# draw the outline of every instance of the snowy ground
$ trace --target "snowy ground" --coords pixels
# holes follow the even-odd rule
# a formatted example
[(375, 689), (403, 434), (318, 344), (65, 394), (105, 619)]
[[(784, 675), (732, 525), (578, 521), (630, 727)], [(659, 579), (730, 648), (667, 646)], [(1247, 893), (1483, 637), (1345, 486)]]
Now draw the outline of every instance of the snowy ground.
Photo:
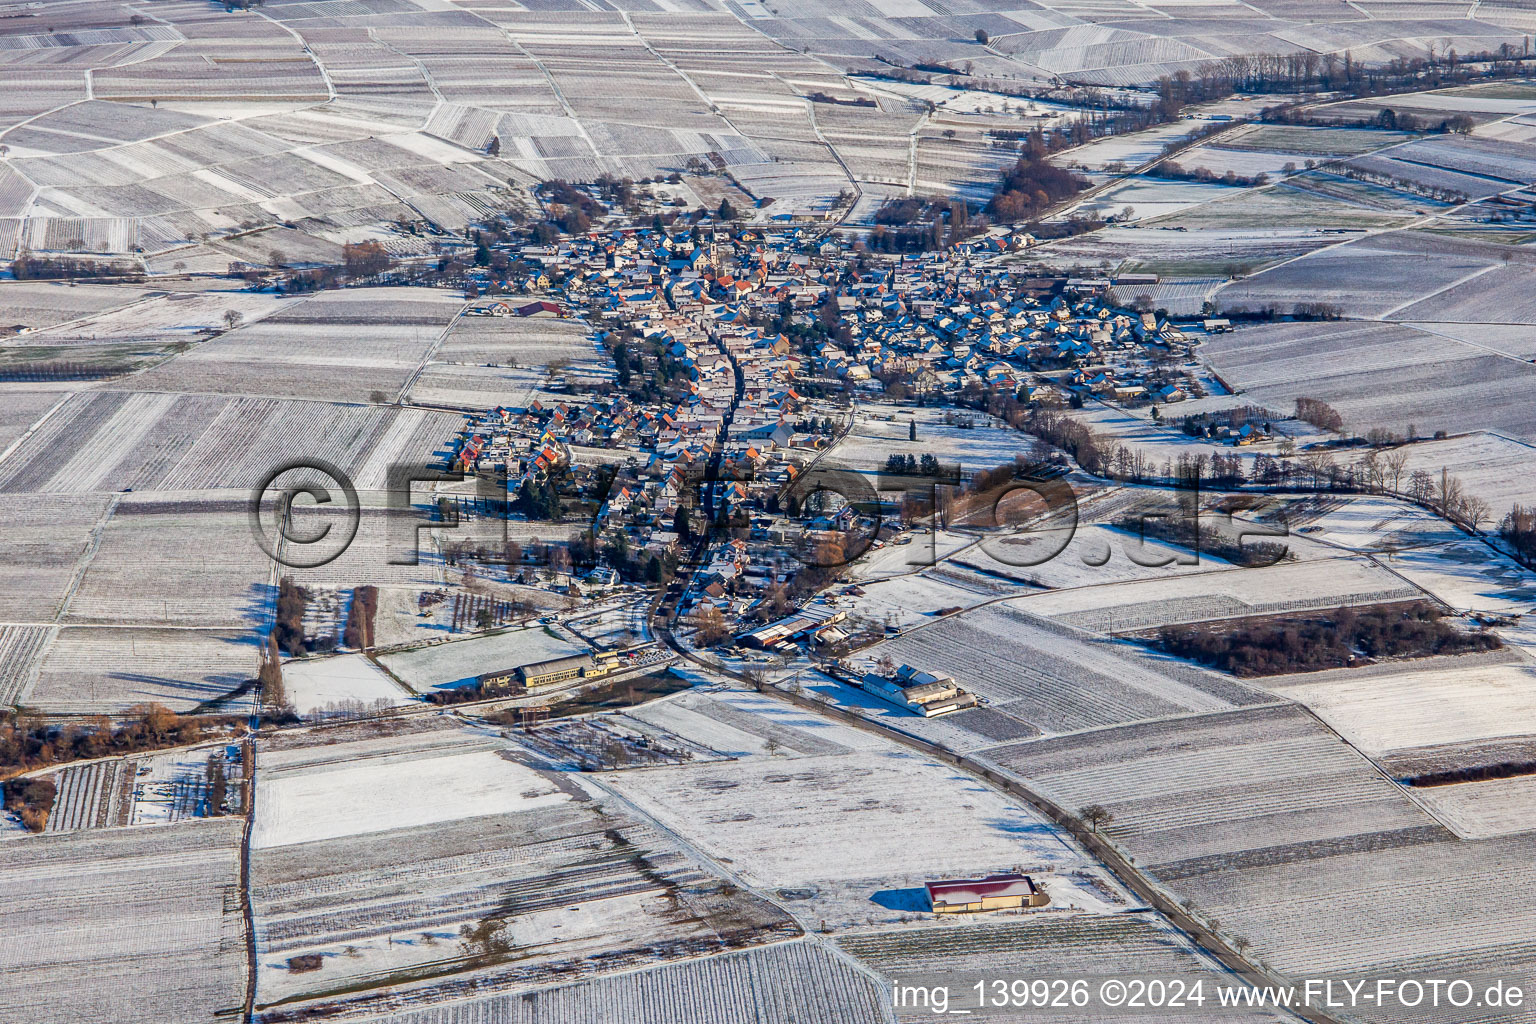
[[(131, 759), (125, 763), (135, 771), (129, 824), (163, 824), (205, 815), (208, 811), (207, 763), (211, 754), (227, 754), (227, 745), (218, 744), (154, 754)], [(225, 765), (226, 777), (238, 779), (239, 766)]]
[(926, 573), (895, 577), (863, 584), (864, 595), (837, 596), (828, 600), (834, 607), (847, 611), (851, 622), (882, 628), (889, 626), (904, 630), (933, 618), (940, 609), (972, 606), (997, 597), (953, 576)]
[(410, 686), (419, 691), (467, 686), (483, 673), (509, 669), (550, 659), (581, 653), (584, 648), (537, 625), (454, 641), (381, 657), (382, 664)]
[[(1438, 441), (1421, 441), (1406, 447), (1409, 457), (1405, 473), (1423, 469), (1437, 479), (1443, 467), (1461, 483), (1466, 492), (1489, 502), (1495, 519), (1501, 518), (1513, 504), (1530, 504), (1533, 500), (1532, 478), (1536, 473), (1536, 446), (1492, 432), (1479, 432)], [(1520, 327), (1520, 332), (1527, 340), (1534, 334), (1529, 327)], [(1477, 331), (1488, 330), (1484, 325), (1477, 325)]]
[[(958, 464), (965, 473), (1014, 462), (1015, 457), (1026, 453), (1033, 447), (1031, 438), (982, 413), (941, 408), (875, 404), (861, 408), (850, 431), (818, 465), (829, 468), (844, 467), (862, 471), (880, 471), (890, 454), (912, 455), (915, 460), (929, 453), (948, 465)], [(971, 428), (943, 422), (947, 413), (959, 421), (973, 421)], [(910, 440), (911, 424), (917, 424), (917, 440)]]
[(312, 660), (297, 660), (287, 663), (283, 669), (283, 678), (288, 697), (300, 715), (305, 716), (340, 710), (336, 705), (354, 706), (355, 702), (373, 709), (381, 700), (390, 707), (408, 704), (412, 698), (360, 653)]
[(1389, 544), (1402, 545), (1422, 544), (1436, 539), (1435, 534), (1444, 534), (1445, 522), (1416, 506), (1389, 498), (1356, 497), (1305, 523), (1306, 535), (1352, 550), (1378, 550)]
[(1279, 563), (1270, 567), (1250, 568), (1204, 564), (1199, 571), (1174, 575), (1172, 566), (1160, 573), (1147, 573), (1149, 578), (1099, 587), (1085, 587), (1029, 597), (1016, 603), (1022, 610), (1097, 631), (1137, 630), (1176, 623), (1418, 597), (1420, 593), (1396, 576), (1364, 558), (1339, 558)]
[(968, 535), (941, 530), (936, 534), (921, 528), (912, 532), (908, 539), (872, 548), (850, 567), (851, 576), (860, 580), (871, 580), (914, 573), (976, 542), (975, 538)]
[(1091, 587), (1144, 578), (1165, 578), (1180, 574), (1230, 568), (1231, 564), (1220, 558), (1152, 540), (1144, 541), (1125, 531), (1095, 523), (1080, 523), (1065, 546), (1051, 558), (1044, 557), (1059, 544), (1048, 536), (1026, 532), (988, 536), (974, 548), (964, 551), (951, 560), (956, 565), (970, 567), (1002, 577), (1027, 581), (1035, 587), (1053, 589)]
[(539, 774), (488, 749), (412, 760), (386, 760), (381, 763), (334, 764), (299, 770), (258, 772), (256, 818), (252, 833), (252, 847), (263, 848), (550, 806), (565, 802), (570, 797)]
[[(725, 859), (748, 883), (768, 889), (812, 894), (789, 905), (835, 927), (888, 923), (925, 910), (915, 892), (927, 880), (1017, 869), (1046, 874), (1086, 869), (1090, 865), (1067, 837), (1030, 810), (934, 760), (886, 743), (877, 748), (814, 756), (757, 756), (738, 761), (621, 773), (606, 778), (621, 794), (716, 858)], [(1092, 897), (1079, 887), (1062, 885), (1063, 898), (1087, 905)]]
[(1324, 673), (1327, 679), (1278, 688), (1284, 695), (1304, 703), (1331, 726), (1368, 753), (1379, 754), (1396, 749), (1454, 743), (1529, 734), (1536, 725), (1536, 667), (1522, 663), (1488, 664), (1484, 658), (1474, 658), (1469, 666), (1460, 668), (1454, 658), (1404, 666), (1396, 673)]
[(1527, 832), (1536, 827), (1530, 809), (1536, 805), (1536, 776), (1519, 777), (1415, 789), (1413, 794), (1466, 839), (1482, 839), (1518, 832)]

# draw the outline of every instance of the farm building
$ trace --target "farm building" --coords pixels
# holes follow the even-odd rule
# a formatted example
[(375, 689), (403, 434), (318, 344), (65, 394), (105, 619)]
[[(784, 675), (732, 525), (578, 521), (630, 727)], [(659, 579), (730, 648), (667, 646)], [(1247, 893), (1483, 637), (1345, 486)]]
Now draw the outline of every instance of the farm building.
[(1049, 896), (1037, 887), (1029, 876), (1017, 874), (999, 874), (980, 879), (931, 882), (924, 884), (934, 913), (972, 913), (984, 911), (1044, 906), (1049, 903)]
[(891, 703), (925, 717), (935, 717), (976, 706), (977, 702), (975, 696), (961, 689), (952, 677), (935, 675), (903, 664), (896, 672), (894, 679), (873, 673), (866, 674), (860, 682), (865, 690)]
[(846, 612), (825, 608), (806, 608), (792, 615), (739, 635), (736, 641), (743, 646), (765, 649), (775, 649), (791, 644), (796, 640), (808, 635), (817, 636), (847, 617)]
[(617, 656), (611, 652), (598, 655), (580, 654), (557, 658), (509, 669), (480, 675), (477, 679), (482, 691), (486, 695), (535, 693), (577, 680), (606, 675), (616, 667)]
[(516, 314), (521, 317), (560, 317), (562, 313), (559, 305), (551, 301), (540, 300), (523, 305), (516, 309)]

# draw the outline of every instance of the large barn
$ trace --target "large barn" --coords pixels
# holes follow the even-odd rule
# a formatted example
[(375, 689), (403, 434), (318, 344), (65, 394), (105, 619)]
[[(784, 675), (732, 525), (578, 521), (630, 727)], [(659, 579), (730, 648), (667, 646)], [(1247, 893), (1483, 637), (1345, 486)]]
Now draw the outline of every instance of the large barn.
[(925, 884), (933, 911), (937, 913), (962, 913), (1044, 906), (1049, 902), (1049, 896), (1037, 887), (1029, 876), (1017, 874), (999, 874), (980, 879), (931, 882)]

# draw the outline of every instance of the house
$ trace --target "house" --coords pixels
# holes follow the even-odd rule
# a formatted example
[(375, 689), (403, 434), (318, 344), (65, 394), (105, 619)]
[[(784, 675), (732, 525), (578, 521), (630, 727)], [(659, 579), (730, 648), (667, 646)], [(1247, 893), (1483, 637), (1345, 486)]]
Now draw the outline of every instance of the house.
[(1035, 885), (1029, 876), (1012, 873), (993, 875), (978, 879), (930, 882), (925, 884), (933, 913), (972, 913), (985, 911), (1046, 906), (1049, 902), (1049, 896)]

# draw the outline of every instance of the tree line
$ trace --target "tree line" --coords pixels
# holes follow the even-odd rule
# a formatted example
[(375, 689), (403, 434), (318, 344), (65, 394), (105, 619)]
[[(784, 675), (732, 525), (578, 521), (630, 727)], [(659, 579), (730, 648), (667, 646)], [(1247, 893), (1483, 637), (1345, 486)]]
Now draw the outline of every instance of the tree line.
[(0, 776), (74, 761), (195, 743), (217, 733), (235, 721), (229, 718), (183, 717), (162, 705), (152, 703), (129, 708), (127, 721), (119, 725), (103, 714), (77, 724), (55, 725), (24, 714), (9, 712), (0, 714)]

